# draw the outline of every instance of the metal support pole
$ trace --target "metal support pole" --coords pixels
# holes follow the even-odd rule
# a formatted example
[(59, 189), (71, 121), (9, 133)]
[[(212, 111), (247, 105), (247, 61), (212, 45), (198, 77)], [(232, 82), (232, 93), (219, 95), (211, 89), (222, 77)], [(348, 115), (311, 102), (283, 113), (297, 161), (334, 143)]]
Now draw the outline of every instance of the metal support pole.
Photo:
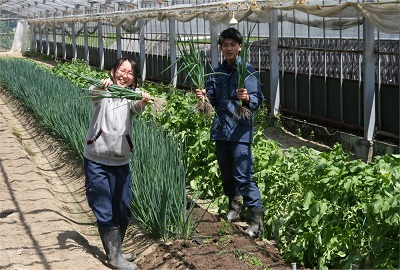
[(39, 24), (39, 39), (40, 37), (39, 41), (40, 53), (43, 53), (43, 30), (41, 26)]
[(36, 31), (37, 25), (34, 24), (32, 25), (31, 26), (30, 32), (31, 38), (30, 51), (32, 52), (36, 52), (37, 50), (37, 38)]
[(117, 51), (117, 59), (121, 58), (122, 56), (122, 49), (121, 32), (121, 26), (117, 25), (119, 26), (116, 26), (116, 35)]
[(104, 46), (103, 35), (102, 22), (100, 19), (98, 22), (98, 37), (99, 53), (100, 65), (100, 69), (103, 70), (104, 68)]
[(87, 22), (84, 22), (84, 45), (85, 55), (85, 59), (86, 63), (89, 63), (89, 54), (88, 33)]
[(218, 35), (216, 31), (215, 32), (215, 27), (210, 26), (212, 27), (210, 27), (211, 47), (211, 64), (213, 68), (217, 67), (219, 63), (219, 59), (218, 42)]
[(270, 16), (271, 20), (269, 24), (270, 42), (270, 50), (269, 54), (270, 58), (270, 88), (271, 108), (271, 112), (272, 116), (277, 116), (279, 112), (280, 102), (280, 96), (279, 73), (279, 52), (278, 45), (279, 41), (278, 36), (278, 17), (277, 10), (271, 10)]
[(54, 55), (54, 59), (56, 60), (58, 56), (57, 47), (57, 39), (56, 28), (56, 24), (57, 23), (53, 22), (53, 45)]
[(175, 31), (175, 27), (176, 23), (175, 19), (169, 19), (169, 27), (170, 47), (170, 64), (175, 63), (171, 67), (170, 71), (171, 73), (170, 74), (172, 81), (173, 86), (176, 87), (177, 83), (177, 66), (175, 62), (176, 62), (177, 57), (176, 44), (175, 34), (176, 35)]
[(50, 55), (50, 45), (49, 34), (49, 30), (47, 26), (45, 26), (46, 28), (45, 27), (46, 37), (46, 55)]
[(374, 135), (376, 118), (375, 105), (375, 66), (374, 43), (374, 29), (373, 25), (364, 18), (364, 29), (363, 34), (364, 49), (363, 53), (364, 63), (363, 82), (364, 100), (364, 138), (370, 141), (373, 139)]
[(63, 21), (62, 26), (62, 59), (66, 60), (66, 40), (65, 36), (66, 36), (65, 28), (65, 24)]
[(145, 24), (143, 19), (140, 19), (139, 22), (139, 39), (140, 57), (140, 61), (142, 76), (141, 74), (141, 78), (143, 82), (146, 78), (146, 53), (145, 42), (145, 38), (144, 34), (145, 30), (144, 31)]
[(72, 46), (72, 52), (73, 60), (76, 60), (77, 59), (77, 55), (76, 40), (76, 35), (75, 24), (74, 22), (71, 26), (71, 30)]

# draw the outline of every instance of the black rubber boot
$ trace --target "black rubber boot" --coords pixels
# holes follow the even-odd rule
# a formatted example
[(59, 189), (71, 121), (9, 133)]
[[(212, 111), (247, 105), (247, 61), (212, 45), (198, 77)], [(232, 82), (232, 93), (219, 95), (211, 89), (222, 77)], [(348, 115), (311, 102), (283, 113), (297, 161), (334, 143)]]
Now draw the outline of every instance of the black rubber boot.
[(122, 255), (121, 246), (121, 233), (119, 227), (107, 228), (102, 228), (98, 228), (102, 243), (104, 248), (107, 255), (107, 262), (109, 267), (113, 269), (137, 270), (137, 265), (124, 259)]
[(250, 225), (246, 230), (245, 232), (252, 238), (257, 238), (262, 237), (262, 236), (264, 229), (263, 225), (264, 219), (264, 214), (265, 210), (264, 208), (261, 208), (257, 209), (251, 209), (251, 212)]
[[(123, 252), (122, 250), (122, 254), (123, 258), (130, 262), (134, 261), (135, 257), (136, 259), (136, 254), (128, 252)], [(123, 242), (126, 234), (127, 229), (128, 228), (124, 226), (120, 226), (121, 236), (121, 246)]]
[(242, 198), (243, 197), (237, 196), (235, 197), (229, 198), (229, 211), (226, 217), (226, 220), (231, 221), (236, 221), (240, 220), (240, 215), (242, 208), (243, 203)]

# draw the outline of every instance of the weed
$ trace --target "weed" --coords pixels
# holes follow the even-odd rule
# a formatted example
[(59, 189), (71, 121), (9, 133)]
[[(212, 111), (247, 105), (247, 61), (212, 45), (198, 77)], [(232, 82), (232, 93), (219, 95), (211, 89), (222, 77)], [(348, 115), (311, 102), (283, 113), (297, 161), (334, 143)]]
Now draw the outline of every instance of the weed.
[(231, 226), (230, 222), (223, 220), (221, 220), (221, 226), (219, 226), (218, 232), (218, 236), (230, 235), (231, 234), (230, 230)]
[(24, 150), (28, 155), (29, 156), (33, 156), (31, 157), (35, 156), (35, 154), (29, 147), (29, 146), (23, 143), (21, 143), (21, 145)]
[(315, 139), (315, 132), (313, 131), (311, 131), (310, 135), (310, 139), (313, 140)]
[(279, 128), (281, 129), (283, 126), (283, 121), (281, 117), (281, 114), (277, 114), (274, 118), (274, 125), (273, 125), (274, 127)]
[(298, 137), (302, 137), (302, 132), (301, 128), (297, 128), (296, 133), (296, 134)]
[(217, 244), (222, 247), (226, 247), (231, 241), (231, 239), (230, 235), (225, 235), (221, 237), (218, 240)]
[(12, 126), (12, 134), (17, 137), (17, 139), (20, 141), (21, 140), (21, 136), (19, 128), (16, 126)]
[(252, 253), (241, 248), (238, 248), (233, 251), (234, 254), (238, 259), (248, 261), (251, 265), (256, 266), (262, 266), (262, 263), (260, 259), (253, 255), (252, 254)]

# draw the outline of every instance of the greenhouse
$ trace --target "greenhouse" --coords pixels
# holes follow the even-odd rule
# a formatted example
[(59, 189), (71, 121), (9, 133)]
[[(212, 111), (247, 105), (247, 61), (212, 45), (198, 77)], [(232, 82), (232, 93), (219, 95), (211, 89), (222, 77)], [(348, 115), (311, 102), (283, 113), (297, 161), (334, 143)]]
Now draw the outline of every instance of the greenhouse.
[[(400, 249), (398, 229), (400, 225), (400, 42), (400, 1), (396, 0), (317, 0), (238, 0), (224, 1), (202, 0), (0, 0), (0, 89), (2, 110), (23, 107), (26, 111), (12, 114), (25, 116), (29, 112), (42, 128), (76, 156), (78, 167), (82, 166), (84, 141), (90, 118), (91, 105), (86, 94), (88, 79), (105, 79), (116, 61), (122, 57), (134, 59), (138, 65), (139, 88), (151, 93), (152, 101), (138, 121), (134, 121), (133, 133), (142, 134), (133, 140), (132, 177), (132, 188), (134, 200), (142, 203), (131, 205), (132, 214), (138, 225), (158, 240), (182, 239), (186, 242), (163, 247), (163, 252), (169, 252), (163, 263), (155, 260), (150, 263), (149, 254), (132, 241), (128, 247), (136, 253), (139, 269), (235, 269), (235, 263), (244, 262), (238, 269), (297, 269), (398, 269)], [(252, 146), (255, 162), (252, 174), (257, 185), (265, 208), (264, 231), (260, 242), (240, 244), (258, 247), (254, 249), (230, 247), (242, 227), (218, 220), (218, 228), (213, 239), (201, 234), (202, 218), (196, 217), (197, 199), (219, 215), (227, 210), (227, 200), (209, 131), (211, 122), (209, 117), (195, 112), (195, 90), (199, 88), (185, 62), (186, 49), (201, 57), (193, 61), (203, 64), (204, 80), (225, 60), (218, 41), (221, 32), (228, 28), (238, 29), (249, 43), (245, 61), (255, 68), (264, 98), (258, 114), (254, 114), (254, 140)], [(0, 224), (19, 209), (11, 178), (15, 162), (7, 169), (9, 150), (3, 143), (0, 152), (6, 156), (0, 159), (5, 190), (9, 190), (4, 207), (0, 207)], [(327, 145), (328, 152), (305, 147), (286, 147), (270, 139), (267, 126), (287, 131), (302, 140)], [(57, 269), (76, 269), (82, 265), (57, 262), (48, 251), (40, 251), (32, 236), (34, 253), (41, 255), (31, 263), (32, 269)], [(22, 131), (5, 116), (0, 133), (8, 129), (30, 156)], [(197, 260), (180, 254), (197, 246), (209, 246), (220, 247)], [(8, 262), (0, 259), (0, 268), (23, 265), (8, 251)], [(52, 67), (38, 69), (34, 63), (20, 58), (45, 60), (52, 63)], [(93, 261), (102, 256), (90, 244), (82, 245), (84, 250), (93, 255)], [(274, 260), (267, 246), (273, 242), (280, 259)], [(0, 239), (0, 250), (11, 250), (7, 243)], [(97, 241), (88, 236), (83, 242)], [(164, 108), (155, 106), (162, 99)], [(88, 208), (85, 203), (77, 212)], [(95, 267), (106, 267), (104, 261)], [(57, 246), (62, 242), (59, 234)]]

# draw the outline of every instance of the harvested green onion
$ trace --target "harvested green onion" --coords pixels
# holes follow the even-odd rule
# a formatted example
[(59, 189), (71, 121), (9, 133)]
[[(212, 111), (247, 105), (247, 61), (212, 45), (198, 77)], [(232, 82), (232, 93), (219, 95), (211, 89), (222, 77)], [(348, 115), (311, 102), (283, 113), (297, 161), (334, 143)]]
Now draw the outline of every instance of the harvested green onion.
[[(186, 71), (187, 75), (185, 79), (190, 78), (192, 85), (197, 89), (205, 89), (206, 74), (206, 67), (212, 69), (211, 65), (206, 56), (203, 50), (196, 50), (195, 43), (193, 37), (189, 37), (188, 42), (182, 41), (181, 35), (178, 35), (177, 45), (180, 55), (180, 57), (173, 63), (175, 64), (182, 61), (182, 66), (178, 69), (177, 74)], [(204, 98), (194, 106), (194, 110), (202, 114), (209, 115), (213, 115), (214, 109), (207, 99)], [(188, 43), (188, 46), (185, 44)]]
[[(249, 72), (246, 67), (247, 63), (247, 59), (248, 51), (251, 45), (250, 42), (251, 33), (252, 33), (255, 27), (255, 24), (253, 27), (248, 33), (247, 37), (245, 37), (243, 42), (242, 44), (242, 48), (240, 53), (241, 63), (236, 65), (238, 66), (234, 67), (236, 68), (238, 73), (238, 89), (246, 87), (245, 86), (245, 80), (251, 76), (254, 76), (254, 74), (249, 74)], [(251, 119), (252, 113), (250, 109), (248, 107), (244, 106), (242, 100), (239, 100), (239, 105), (235, 108), (235, 112), (234, 119), (236, 120), (243, 119), (247, 120)]]
[[(123, 98), (131, 100), (142, 100), (142, 95), (140, 91), (135, 91), (131, 89), (126, 87), (122, 87), (116, 84), (107, 86), (107, 90), (89, 90), (93, 93), (97, 93), (99, 95), (91, 95), (86, 97), (97, 99), (104, 98)], [(151, 110), (156, 114), (164, 110), (165, 106), (165, 100), (162, 98), (152, 98), (146, 102), (151, 103)], [(89, 83), (99, 88), (103, 88), (105, 87), (101, 84), (101, 80), (85, 76), (70, 70), (66, 70), (70, 73), (85, 80)]]

